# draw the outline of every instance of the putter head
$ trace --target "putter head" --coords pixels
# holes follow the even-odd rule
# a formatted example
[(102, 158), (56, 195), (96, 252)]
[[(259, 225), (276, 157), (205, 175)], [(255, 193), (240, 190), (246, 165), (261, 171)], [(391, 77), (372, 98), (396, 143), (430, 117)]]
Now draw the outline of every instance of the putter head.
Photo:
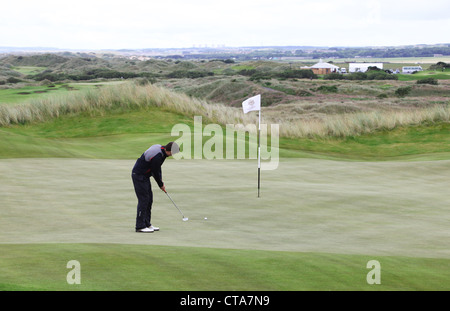
[(187, 220), (188, 222), (188, 217), (184, 217), (182, 220), (186, 222)]

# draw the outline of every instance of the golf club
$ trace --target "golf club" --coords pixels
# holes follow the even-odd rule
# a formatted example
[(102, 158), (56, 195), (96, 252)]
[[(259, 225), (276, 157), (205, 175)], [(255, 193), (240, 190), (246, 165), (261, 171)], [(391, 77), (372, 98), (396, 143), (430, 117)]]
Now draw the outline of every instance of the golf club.
[(181, 211), (177, 206), (170, 196), (166, 190), (165, 192), (169, 198), (172, 202), (173, 204), (178, 210), (182, 216), (184, 218), (181, 220), (185, 221), (188, 221), (188, 217), (185, 217)]

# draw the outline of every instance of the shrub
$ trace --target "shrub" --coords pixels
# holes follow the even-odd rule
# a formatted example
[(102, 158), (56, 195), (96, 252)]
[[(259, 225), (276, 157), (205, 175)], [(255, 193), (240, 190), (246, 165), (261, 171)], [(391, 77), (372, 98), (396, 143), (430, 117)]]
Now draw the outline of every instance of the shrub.
[(332, 73), (324, 75), (324, 79), (329, 80), (341, 80), (345, 79), (344, 75), (343, 74), (335, 73)]
[(410, 93), (412, 89), (412, 88), (408, 86), (409, 87), (401, 87), (396, 90), (395, 93), (398, 97), (404, 97)]
[(367, 72), (374, 71), (381, 71), (381, 69), (375, 66), (370, 66), (367, 68)]
[(65, 74), (61, 73), (52, 73), (51, 71), (47, 70), (39, 74), (35, 75), (31, 77), (33, 80), (38, 81), (48, 80), (52, 82), (61, 81), (66, 79), (69, 77)]
[[(101, 78), (109, 79), (120, 78), (128, 79), (130, 78), (134, 78), (138, 77), (138, 74), (129, 72), (122, 72), (108, 69), (98, 68), (99, 69), (94, 69), (86, 71), (85, 74), (79, 75), (78, 80), (87, 80)], [(74, 76), (75, 80), (77, 80), (75, 74)]]
[(41, 81), (40, 85), (51, 87), (52, 87), (56, 86), (49, 80), (45, 79)]
[(366, 80), (367, 78), (367, 74), (362, 72), (356, 72), (354, 73), (353, 73), (346, 75), (346, 79), (349, 80)]
[(272, 76), (270, 74), (261, 72), (257, 72), (251, 76), (249, 80), (251, 81), (268, 80), (272, 78)]
[[(345, 75), (344, 75), (337, 73), (331, 73), (324, 76), (324, 79), (329, 80), (385, 80), (398, 80), (398, 76), (390, 74), (383, 71), (375, 67), (377, 69), (373, 69), (368, 71), (364, 73), (362, 72), (358, 72)], [(371, 68), (375, 68), (373, 67), (368, 67)]]
[(330, 93), (334, 93), (338, 92), (338, 90), (337, 86), (334, 85), (330, 86), (326, 86), (325, 85), (318, 87), (317, 90), (318, 91)]
[(423, 79), (417, 80), (416, 84), (425, 84), (438, 85), (438, 80), (434, 78), (425, 78)]
[(430, 66), (429, 69), (432, 70), (442, 70), (446, 68), (450, 68), (450, 63), (440, 62), (439, 62), (435, 64)]
[(6, 81), (7, 83), (11, 83), (13, 84), (18, 83), (23, 81), (14, 77), (9, 77)]
[(185, 70), (177, 70), (167, 74), (168, 79), (169, 78), (192, 78), (190, 79), (200, 78), (208, 76), (212, 76), (215, 74), (212, 72), (205, 71)]
[(370, 70), (372, 71), (368, 71), (366, 75), (367, 75), (367, 80), (398, 80), (398, 76), (390, 74), (380, 70)]
[(248, 76), (252, 76), (256, 74), (256, 69), (243, 69), (238, 72), (239, 75)]
[(314, 74), (312, 70), (286, 70), (282, 72), (276, 74), (276, 77), (280, 78), (284, 78), (286, 79), (290, 78), (292, 79), (297, 78), (302, 79), (316, 79), (317, 77), (318, 76)]
[(276, 73), (272, 73), (264, 71), (258, 71), (254, 69), (246, 69), (239, 71), (239, 74), (247, 76), (251, 76), (250, 81), (256, 81), (264, 79), (269, 79), (276, 78), (281, 80), (290, 79), (315, 79), (318, 77), (310, 70), (285, 70), (281, 72)]

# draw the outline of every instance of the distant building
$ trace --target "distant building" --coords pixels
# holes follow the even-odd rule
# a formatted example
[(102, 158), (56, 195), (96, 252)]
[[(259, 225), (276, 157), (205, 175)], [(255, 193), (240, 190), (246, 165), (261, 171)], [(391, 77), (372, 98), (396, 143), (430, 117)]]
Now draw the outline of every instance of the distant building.
[(405, 74), (411, 74), (415, 72), (422, 71), (423, 71), (422, 67), (420, 66), (406, 66), (402, 67), (402, 73)]
[(369, 67), (377, 67), (377, 68), (382, 70), (383, 68), (383, 63), (349, 63), (349, 71), (350, 73), (359, 72), (365, 72), (367, 71)]
[(320, 61), (320, 62), (310, 67), (301, 67), (301, 69), (308, 69), (312, 70), (314, 74), (328, 74), (334, 72), (339, 72), (339, 67), (329, 63), (326, 63), (321, 60)]

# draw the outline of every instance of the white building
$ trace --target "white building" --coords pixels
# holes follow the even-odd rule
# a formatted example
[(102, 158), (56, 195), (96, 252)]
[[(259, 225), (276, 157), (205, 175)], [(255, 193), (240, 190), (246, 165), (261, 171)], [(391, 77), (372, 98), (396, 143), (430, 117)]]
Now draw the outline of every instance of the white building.
[(359, 72), (365, 72), (367, 71), (369, 67), (376, 67), (382, 70), (383, 68), (383, 63), (350, 63), (349, 66), (349, 71), (350, 73)]

